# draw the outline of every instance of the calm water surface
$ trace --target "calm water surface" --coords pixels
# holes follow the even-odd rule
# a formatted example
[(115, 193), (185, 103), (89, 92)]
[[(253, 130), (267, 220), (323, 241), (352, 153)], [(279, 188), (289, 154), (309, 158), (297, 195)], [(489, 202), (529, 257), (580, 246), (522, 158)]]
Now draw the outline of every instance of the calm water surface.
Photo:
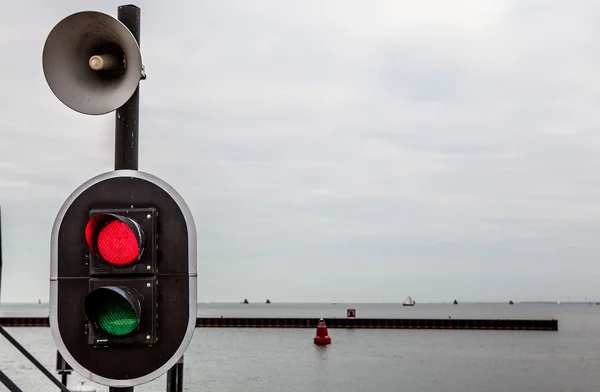
[[(329, 330), (334, 344), (323, 348), (312, 345), (313, 329), (197, 329), (185, 357), (185, 391), (244, 392), (298, 391), (428, 391), (452, 392), (549, 391), (597, 391), (600, 387), (600, 306), (576, 305), (545, 305), (465, 304), (457, 305), (418, 304), (413, 308), (392, 304), (200, 304), (198, 310), (199, 316), (215, 317), (345, 317), (345, 308), (356, 307), (358, 317), (475, 318), (554, 318), (559, 320), (559, 332), (395, 330)], [(25, 391), (53, 391), (57, 389), (20, 354), (0, 336), (0, 368)], [(9, 332), (49, 369), (55, 369), (55, 350), (49, 328), (9, 328)], [(48, 316), (47, 306), (1, 304), (0, 316)], [(164, 391), (166, 380), (164, 376), (154, 381), (135, 388), (136, 391)], [(71, 375), (70, 385), (83, 379)], [(96, 386), (98, 391), (108, 391), (106, 387)]]

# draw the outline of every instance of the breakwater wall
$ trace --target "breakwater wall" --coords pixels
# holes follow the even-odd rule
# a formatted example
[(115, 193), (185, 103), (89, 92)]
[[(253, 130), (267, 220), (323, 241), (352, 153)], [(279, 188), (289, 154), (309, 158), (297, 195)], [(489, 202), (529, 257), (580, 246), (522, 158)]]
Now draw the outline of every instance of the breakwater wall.
[[(514, 330), (537, 331), (558, 331), (558, 320), (496, 319), (399, 319), (377, 318), (324, 318), (328, 328), (387, 329), (426, 329), (475, 330)], [(199, 317), (196, 321), (196, 328), (316, 328), (319, 318), (241, 318), (237, 317), (211, 318)], [(7, 327), (49, 327), (49, 319), (45, 317), (0, 317), (0, 326)]]

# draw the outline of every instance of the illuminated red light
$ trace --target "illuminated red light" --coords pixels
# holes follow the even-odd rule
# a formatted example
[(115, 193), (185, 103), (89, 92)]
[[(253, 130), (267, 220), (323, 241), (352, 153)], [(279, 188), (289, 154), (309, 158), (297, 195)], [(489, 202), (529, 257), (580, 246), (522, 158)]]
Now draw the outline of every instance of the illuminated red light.
[(142, 228), (136, 221), (131, 218), (111, 213), (104, 213), (93, 216), (88, 222), (85, 229), (85, 236), (89, 249), (97, 257), (104, 262), (116, 267), (126, 266), (139, 260), (143, 251), (144, 245), (144, 233)]
[(110, 264), (120, 266), (129, 264), (137, 260), (140, 254), (140, 250), (137, 239), (135, 235), (128, 225), (120, 221), (115, 220), (103, 227), (99, 233), (97, 239), (97, 249), (101, 257)]

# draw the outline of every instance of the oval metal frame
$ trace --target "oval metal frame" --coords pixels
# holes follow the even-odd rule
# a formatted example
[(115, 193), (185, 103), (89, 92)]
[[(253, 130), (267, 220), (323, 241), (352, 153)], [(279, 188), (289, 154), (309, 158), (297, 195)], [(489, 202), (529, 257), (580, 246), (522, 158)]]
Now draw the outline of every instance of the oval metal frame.
[[(52, 335), (58, 350), (71, 367), (82, 376), (96, 383), (112, 387), (132, 387), (150, 382), (164, 374), (180, 360), (192, 340), (195, 329), (197, 314), (197, 237), (194, 219), (188, 205), (177, 191), (162, 179), (148, 173), (135, 170), (115, 170), (98, 175), (90, 179), (78, 187), (65, 201), (58, 213), (53, 226), (51, 238), (50, 289), (50, 308), (49, 319)], [(148, 181), (160, 187), (171, 196), (177, 204), (183, 215), (187, 225), (188, 233), (188, 239), (189, 297), (189, 320), (185, 335), (179, 347), (173, 356), (162, 366), (156, 370), (144, 376), (133, 379), (117, 380), (103, 377), (89, 371), (76, 361), (67, 349), (62, 339), (59, 329), (57, 316), (58, 304), (58, 237), (60, 228), (65, 215), (72, 203), (86, 190), (90, 187), (105, 180), (124, 177), (135, 178)]]

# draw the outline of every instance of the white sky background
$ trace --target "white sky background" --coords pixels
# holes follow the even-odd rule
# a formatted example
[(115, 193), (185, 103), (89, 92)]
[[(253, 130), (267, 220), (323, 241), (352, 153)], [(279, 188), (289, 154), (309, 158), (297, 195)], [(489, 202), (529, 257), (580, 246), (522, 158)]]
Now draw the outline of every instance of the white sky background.
[[(597, 291), (600, 274), (600, 25), (600, 1), (408, 1), (227, 1), (193, 2), (152, 0), (135, 3), (142, 8), (142, 54), (148, 77), (141, 86), (140, 169), (161, 177), (180, 191), (194, 213), (198, 232), (199, 301), (340, 301), (400, 302), (409, 294), (418, 302), (462, 300), (477, 301), (600, 299)], [(40, 0), (27, 4), (7, 3), (0, 17), (0, 184), (4, 262), (2, 302), (48, 301), (50, 234), (56, 214), (69, 193), (92, 176), (113, 169), (114, 115), (84, 116), (64, 106), (48, 88), (41, 69), (41, 53), (47, 34), (61, 18), (80, 10), (96, 10), (116, 16), (118, 1)]]

